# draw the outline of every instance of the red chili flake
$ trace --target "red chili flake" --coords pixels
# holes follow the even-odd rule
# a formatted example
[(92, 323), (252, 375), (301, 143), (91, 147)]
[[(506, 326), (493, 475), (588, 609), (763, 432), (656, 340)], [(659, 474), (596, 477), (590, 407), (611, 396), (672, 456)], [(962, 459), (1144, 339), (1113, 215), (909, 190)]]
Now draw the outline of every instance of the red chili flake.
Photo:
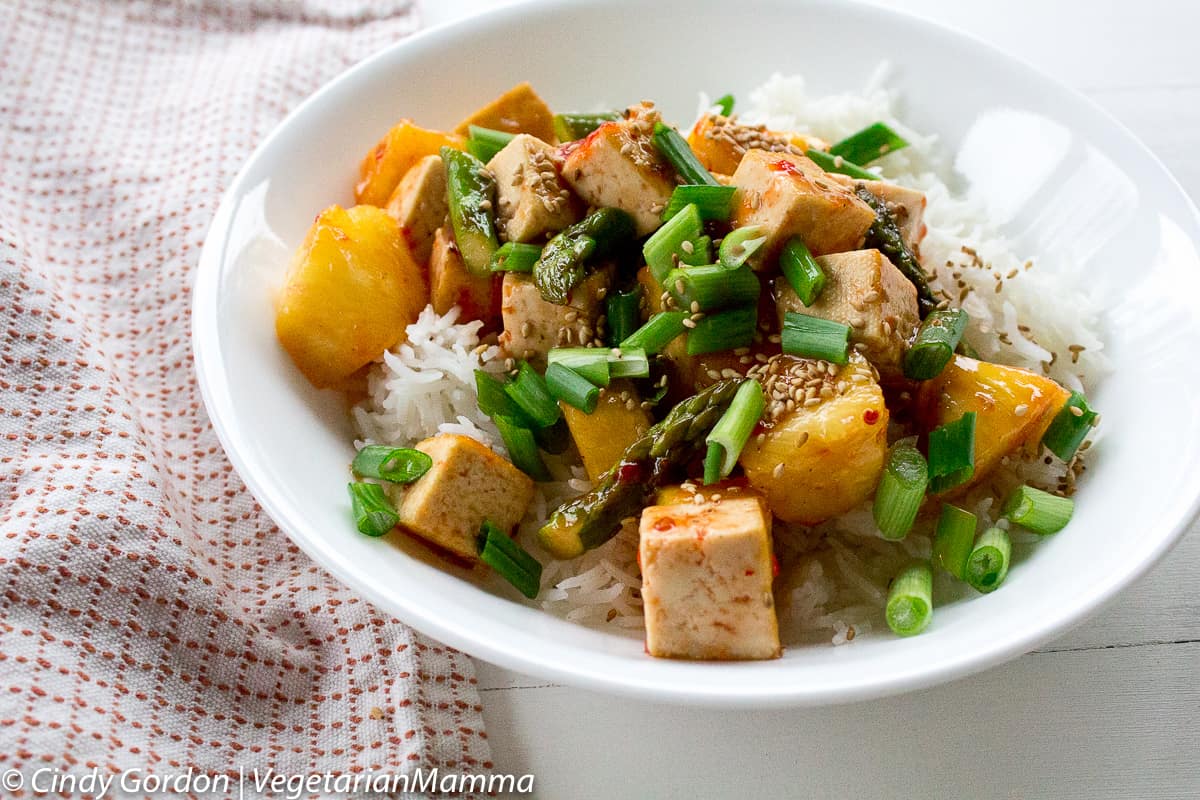
[(880, 417), (879, 411), (875, 409), (867, 409), (863, 414), (863, 421), (870, 426), (876, 424)]
[(792, 162), (785, 159), (782, 159), (771, 164), (769, 168), (775, 171), (785, 172), (795, 176), (799, 176), (803, 174), (799, 168)]
[(755, 570), (753, 569), (746, 569), (745, 572), (745, 576), (750, 577), (748, 576), (752, 576), (755, 574)]
[(636, 462), (623, 462), (618, 469), (617, 478), (617, 483), (632, 483), (641, 482), (643, 475), (643, 469), (641, 464)]
[(668, 517), (664, 517), (655, 522), (653, 528), (658, 531), (667, 531), (674, 527), (675, 523), (674, 520)]
[(779, 562), (776, 556), (772, 552), (772, 576), (777, 578), (780, 573), (780, 567)]

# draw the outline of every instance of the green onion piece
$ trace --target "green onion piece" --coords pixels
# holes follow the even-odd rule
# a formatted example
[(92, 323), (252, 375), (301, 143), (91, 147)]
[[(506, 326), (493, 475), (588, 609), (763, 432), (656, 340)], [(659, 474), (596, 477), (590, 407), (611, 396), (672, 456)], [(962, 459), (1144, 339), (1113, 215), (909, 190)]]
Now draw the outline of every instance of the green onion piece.
[(350, 482), (348, 486), (352, 504), (352, 509), (357, 529), (363, 534), (374, 537), (379, 537), (389, 532), (399, 522), (399, 516), (380, 485), (372, 483)]
[(566, 451), (572, 444), (573, 440), (565, 420), (560, 418), (559, 421), (548, 427), (533, 427), (531, 431), (539, 448), (548, 453), (557, 455)]
[(756, 225), (738, 228), (732, 231), (723, 238), (719, 250), (718, 260), (721, 265), (731, 269), (735, 269), (743, 265), (765, 242), (766, 238), (761, 227)]
[(689, 242), (695, 251), (695, 242), (704, 235), (703, 225), (698, 209), (693, 203), (684, 208), (665, 223), (648, 238), (643, 247), (643, 256), (656, 280), (662, 283), (669, 271), (678, 265), (684, 254), (683, 242)]
[[(548, 363), (559, 363), (574, 370), (597, 386), (607, 386), (609, 380), (623, 377), (636, 378), (644, 378), (649, 376), (649, 360), (644, 349), (638, 347), (620, 348), (577, 348), (555, 348), (549, 351), (547, 358)], [(594, 379), (594, 375), (602, 380)]]
[(928, 462), (930, 478), (930, 491), (934, 493), (944, 492), (967, 481), (974, 473), (975, 435), (976, 412), (967, 412), (957, 420), (942, 425), (930, 432), (928, 443)]
[(486, 163), (501, 150), (514, 138), (514, 134), (478, 126), (470, 125), (468, 129), (469, 133), (467, 144), (468, 151), (482, 162)]
[(1064, 461), (1070, 461), (1094, 425), (1099, 415), (1089, 407), (1086, 397), (1082, 393), (1073, 392), (1063, 407), (1057, 414), (1043, 436), (1042, 443), (1052, 452)]
[(553, 126), (556, 137), (563, 143), (577, 140), (585, 137), (605, 122), (614, 121), (621, 119), (621, 113), (614, 111), (578, 113), (569, 113), (555, 114), (553, 118)]
[(538, 481), (546, 481), (550, 479), (550, 475), (541, 457), (536, 440), (530, 429), (522, 426), (514, 419), (500, 415), (492, 418), (497, 427), (514, 466)]
[(719, 108), (721, 115), (728, 117), (732, 112), (734, 107), (735, 99), (732, 94), (726, 94), (716, 100), (713, 105)]
[(659, 121), (654, 127), (653, 142), (665, 158), (669, 161), (686, 183), (719, 186), (719, 182), (703, 167), (686, 141), (675, 129)]
[(780, 255), (780, 269), (803, 304), (807, 307), (812, 305), (825, 287), (826, 275), (800, 237), (795, 235), (785, 243)]
[(657, 355), (672, 341), (686, 330), (682, 321), (690, 316), (686, 311), (668, 311), (653, 315), (649, 320), (619, 344), (621, 351), (632, 348), (641, 348), (648, 355)]
[(943, 504), (939, 521), (937, 525), (933, 550), (933, 562), (960, 580), (964, 579), (966, 565), (971, 552), (975, 534), (977, 519), (975, 515), (950, 504)]
[(850, 327), (844, 324), (796, 312), (786, 312), (781, 337), (781, 345), (784, 353), (797, 356), (822, 359), (837, 364), (848, 364)]
[(863, 168), (857, 164), (843, 158), (834, 156), (826, 152), (808, 148), (806, 152), (807, 157), (827, 172), (843, 174), (863, 180), (879, 180), (880, 176)]
[(555, 398), (589, 414), (594, 413), (599, 397), (599, 388), (575, 371), (556, 363), (548, 366), (545, 375), (545, 380), (550, 392)]
[(480, 560), (491, 567), (529, 599), (535, 599), (539, 590), (542, 571), (542, 565), (513, 539), (488, 520), (484, 520), (477, 538)]
[(928, 380), (938, 376), (952, 357), (961, 340), (969, 319), (967, 313), (960, 309), (932, 310), (923, 321), (913, 344), (905, 354), (903, 364), (904, 376), (914, 380)]
[(645, 351), (638, 348), (615, 348), (620, 354), (610, 352), (609, 370), (612, 378), (645, 378), (649, 376), (649, 360)]
[[(765, 404), (762, 388), (758, 381), (753, 379), (747, 379), (742, 381), (730, 405), (718, 421), (706, 438), (711, 454), (714, 443), (721, 446), (723, 455), (719, 470), (719, 477), (724, 478), (730, 474), (753, 430), (761, 419)], [(705, 484), (712, 483), (707, 478), (707, 463)]]
[(358, 452), (351, 466), (353, 472), (360, 477), (376, 478), (396, 483), (411, 483), (426, 473), (432, 467), (432, 458), (424, 452), (409, 448), (399, 448), (383, 445), (367, 445)]
[(527, 362), (522, 361), (516, 380), (506, 385), (504, 390), (523, 412), (532, 420), (536, 427), (548, 427), (558, 421), (561, 411), (550, 392), (543, 377)]
[(680, 255), (681, 264), (692, 266), (710, 265), (713, 261), (711, 236), (703, 235), (692, 241), (691, 252), (684, 246)]
[(873, 514), (876, 524), (884, 538), (892, 540), (904, 539), (914, 523), (924, 497), (928, 482), (928, 470), (926, 460), (915, 446), (907, 442), (899, 442), (892, 448), (886, 467), (881, 477), (873, 503)]
[(705, 316), (696, 323), (687, 336), (687, 355), (698, 355), (751, 346), (757, 323), (757, 309), (753, 306), (732, 309)]
[(732, 212), (733, 200), (737, 188), (733, 186), (698, 184), (688, 184), (675, 187), (661, 218), (664, 223), (689, 204), (696, 204), (702, 220), (724, 222), (728, 220)]
[(1062, 497), (1028, 486), (1022, 486), (1009, 497), (1002, 510), (1002, 515), (1012, 522), (1040, 535), (1055, 533), (1065, 527), (1071, 518), (1074, 510), (1074, 501), (1070, 498)]
[(908, 567), (893, 579), (888, 595), (886, 606), (886, 619), (890, 629), (899, 636), (911, 636), (921, 633), (931, 621), (933, 609), (932, 594), (932, 570), (927, 563), (917, 563)]
[(746, 265), (732, 271), (716, 263), (702, 266), (691, 266), (670, 270), (663, 284), (684, 309), (692, 309), (695, 302), (702, 311), (753, 304), (757, 302), (761, 289), (757, 275)]
[(1011, 540), (1007, 531), (998, 527), (991, 527), (982, 534), (972, 550), (966, 564), (965, 577), (966, 582), (981, 593), (988, 593), (996, 589), (1006, 577), (1011, 560)]
[(542, 247), (538, 245), (514, 242), (507, 242), (499, 247), (493, 256), (490, 265), (490, 272), (510, 272), (531, 273), (542, 252)]
[(640, 306), (642, 294), (640, 287), (636, 287), (630, 291), (625, 293), (611, 292), (605, 297), (605, 315), (607, 323), (607, 341), (610, 346), (615, 346), (626, 339), (640, 326)]
[(884, 155), (907, 147), (910, 143), (883, 122), (877, 122), (836, 143), (830, 148), (829, 153), (834, 156), (840, 156), (848, 161), (863, 165), (868, 164)]
[(725, 458), (724, 446), (718, 442), (708, 442), (707, 449), (703, 465), (703, 485), (711, 485), (721, 480), (721, 471)]
[(507, 380), (492, 375), (481, 370), (475, 370), (475, 379), (477, 394), (477, 405), (483, 413), (490, 417), (500, 415), (512, 418), (523, 427), (534, 427), (535, 423), (529, 418), (511, 398), (505, 390)]

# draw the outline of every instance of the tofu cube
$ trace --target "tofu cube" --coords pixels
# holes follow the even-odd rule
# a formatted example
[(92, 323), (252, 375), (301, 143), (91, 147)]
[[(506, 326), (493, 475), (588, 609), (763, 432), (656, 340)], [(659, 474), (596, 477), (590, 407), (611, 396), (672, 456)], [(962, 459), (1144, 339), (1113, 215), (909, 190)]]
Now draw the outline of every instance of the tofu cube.
[(751, 265), (758, 270), (773, 269), (782, 246), (793, 236), (800, 236), (811, 252), (816, 255), (854, 250), (860, 246), (875, 217), (874, 212), (847, 187), (830, 178), (826, 172), (805, 156), (751, 149), (743, 156), (732, 178), (732, 183), (738, 190), (735, 196), (733, 222), (735, 228), (753, 225), (762, 226), (767, 240), (751, 260)]
[(431, 155), (423, 158), (406, 173), (388, 201), (385, 209), (399, 224), (403, 235), (416, 261), (425, 267), (429, 264), (436, 231), (446, 220), (448, 212), (447, 183), (443, 163), (439, 155)]
[(454, 241), (452, 232), (447, 226), (436, 229), (430, 257), (429, 268), (431, 293), (430, 302), (437, 314), (444, 314), (456, 305), (462, 310), (458, 321), (484, 320), (484, 330), (493, 331), (499, 327), (500, 321), (494, 311), (493, 296), (493, 275), (473, 275), (467, 268)]
[(772, 592), (773, 570), (771, 518), (759, 496), (741, 495), (695, 503), (651, 506), (643, 511), (640, 522), (639, 555), (642, 571), (647, 653), (656, 657), (724, 660), (777, 658), (781, 653), (775, 606)]
[(905, 242), (915, 255), (919, 252), (919, 246), (926, 232), (923, 216), (927, 203), (926, 197), (923, 192), (886, 181), (871, 181), (857, 180), (849, 176), (830, 173), (830, 177), (851, 188), (861, 185), (876, 196), (885, 201), (897, 222)]
[(606, 266), (593, 272), (571, 292), (566, 305), (559, 305), (543, 299), (531, 276), (518, 273), (505, 273), (501, 290), (501, 312), (504, 328), (498, 343), (514, 358), (528, 360), (540, 369), (545, 363), (546, 353), (554, 347), (586, 346), (590, 344), (603, 345), (597, 325), (604, 308), (604, 297), (613, 278), (614, 267)]
[(816, 259), (827, 276), (826, 286), (811, 306), (805, 307), (787, 281), (777, 281), (777, 310), (781, 326), (786, 311), (798, 312), (842, 323), (851, 326), (850, 343), (864, 345), (863, 353), (884, 377), (899, 377), (902, 373), (902, 361), (905, 347), (919, 325), (916, 288), (880, 251), (872, 249), (821, 256)]
[(497, 188), (497, 219), (502, 236), (506, 241), (527, 242), (542, 239), (546, 234), (558, 231), (577, 221), (582, 213), (581, 205), (560, 176), (555, 161), (555, 148), (528, 134), (519, 134), (489, 161), (487, 166), (495, 177)]
[(661, 215), (676, 185), (674, 170), (662, 156), (652, 142), (653, 127), (661, 116), (650, 107), (645, 105), (633, 108), (626, 119), (604, 123), (581, 141), (567, 145), (562, 175), (583, 200), (595, 207), (616, 207), (628, 212), (635, 220), (638, 237), (648, 234), (661, 225)]
[(427, 473), (404, 489), (398, 509), (401, 526), (410, 532), (462, 558), (472, 561), (477, 559), (476, 537), (485, 518), (506, 532), (514, 528), (524, 515), (534, 493), (533, 481), (509, 462), (475, 439), (458, 434), (439, 434), (417, 444), (416, 448), (432, 457), (433, 465)]

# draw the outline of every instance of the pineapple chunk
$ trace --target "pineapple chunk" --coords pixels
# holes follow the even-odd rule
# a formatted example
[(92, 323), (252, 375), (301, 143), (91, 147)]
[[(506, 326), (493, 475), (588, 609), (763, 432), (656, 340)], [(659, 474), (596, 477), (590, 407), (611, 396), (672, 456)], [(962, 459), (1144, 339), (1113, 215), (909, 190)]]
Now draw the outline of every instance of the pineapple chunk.
[(360, 178), (355, 188), (356, 203), (384, 207), (406, 173), (425, 156), (437, 154), (443, 145), (463, 149), (465, 145), (463, 138), (442, 132), (421, 128), (409, 120), (402, 120), (385, 134), (360, 163)]
[(277, 304), (276, 331), (279, 341), (308, 380), (319, 389), (336, 386), (398, 342), (426, 304), (428, 295), (423, 273), (408, 251), (397, 223), (381, 209), (365, 205), (344, 209), (335, 205), (321, 211), (296, 254)]
[(731, 181), (738, 189), (734, 204), (733, 227), (761, 225), (767, 240), (751, 259), (751, 265), (758, 270), (772, 268), (784, 243), (793, 236), (800, 236), (814, 256), (858, 249), (875, 218), (874, 212), (848, 188), (829, 178), (827, 173), (805, 156), (754, 149), (745, 153)]
[(443, 225), (448, 213), (447, 183), (444, 166), (439, 155), (431, 155), (423, 158), (406, 173), (389, 199), (385, 210), (397, 220), (411, 252), (419, 264), (428, 267), (437, 229)]
[[(763, 437), (753, 436), (739, 458), (750, 486), (765, 494), (771, 511), (783, 521), (813, 524), (849, 511), (871, 495), (877, 484), (886, 459), (889, 412), (871, 366), (855, 352), (847, 365), (840, 367), (825, 362), (784, 355), (771, 359), (759, 375), (767, 400)], [(791, 412), (785, 402), (799, 397)]]
[(457, 304), (461, 310), (459, 321), (484, 320), (484, 330), (495, 330), (499, 325), (493, 302), (493, 275), (474, 275), (467, 269), (460, 252), (454, 242), (452, 231), (446, 227), (440, 227), (435, 232), (430, 261), (431, 303), (436, 313), (444, 314)]
[(555, 143), (552, 112), (544, 101), (538, 96), (529, 83), (523, 82), (504, 93), (490, 103), (478, 109), (461, 122), (455, 129), (456, 135), (467, 136), (471, 125), (517, 134), (524, 133), (529, 134), (549, 143)]
[(734, 119), (717, 114), (705, 114), (696, 122), (688, 136), (688, 142), (700, 162), (711, 172), (730, 175), (736, 170), (742, 158), (748, 150), (754, 149), (802, 156), (808, 148), (824, 147), (824, 143), (813, 137), (805, 138), (797, 134), (773, 131), (762, 125), (752, 126), (738, 123)]
[(614, 381), (604, 390), (593, 413), (588, 414), (566, 403), (560, 403), (567, 425), (578, 449), (590, 480), (594, 483), (619, 460), (627, 448), (645, 433), (653, 423), (648, 410), (642, 408), (636, 391), (628, 381)]
[(970, 411), (976, 412), (974, 473), (970, 481), (952, 491), (960, 491), (980, 481), (1006, 456), (1025, 446), (1028, 454), (1035, 455), (1043, 435), (1057, 413), (1069, 398), (1070, 392), (1051, 379), (1020, 368), (978, 361), (957, 354), (937, 377), (921, 384), (917, 398), (918, 413), (924, 429), (929, 430), (955, 420)]

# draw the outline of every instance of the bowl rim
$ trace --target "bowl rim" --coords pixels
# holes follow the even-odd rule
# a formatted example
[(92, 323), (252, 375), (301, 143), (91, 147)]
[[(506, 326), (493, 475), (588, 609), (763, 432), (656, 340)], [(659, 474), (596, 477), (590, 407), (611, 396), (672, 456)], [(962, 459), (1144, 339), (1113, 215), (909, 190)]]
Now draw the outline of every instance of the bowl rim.
[[(314, 543), (293, 533), (281, 522), (291, 516), (247, 465), (230, 430), (235, 413), (228, 393), (215, 326), (222, 270), (227, 258), (234, 212), (253, 166), (299, 117), (399, 51), (420, 42), (514, 24), (527, 15), (636, 4), (639, 0), (523, 0), (419, 30), (355, 63), (318, 88), (280, 120), (247, 157), (222, 196), (203, 245), (193, 283), (191, 331), (194, 364), (203, 402), (223, 449), (245, 485), (282, 532), (320, 566), (381, 609), (396, 614), (415, 629), (461, 651), (509, 669), (582, 688), (648, 700), (718, 708), (757, 708), (824, 705), (890, 696), (966, 677), (1028, 653), (1094, 615), (1103, 605), (1147, 573), (1170, 551), (1200, 514), (1200, 484), (1178, 518), (1143, 559), (1098, 590), (1086, 592), (1066, 610), (1005, 638), (1002, 644), (944, 660), (918, 671), (883, 677), (834, 690), (797, 687), (789, 691), (750, 684), (738, 687), (678, 686), (660, 680), (612, 674), (600, 669), (528, 657), (472, 636), (467, 629), (429, 614), (418, 604), (384, 594), (358, 578), (351, 569), (326, 557)], [(808, 6), (844, 6), (932, 29), (938, 35), (967, 40), (984, 56), (1004, 62), (1006, 67), (1042, 82), (1067, 95), (1107, 123), (1129, 145), (1140, 152), (1178, 194), (1195, 227), (1200, 230), (1200, 210), (1170, 170), (1131, 130), (1091, 98), (1026, 61), (968, 32), (917, 13), (899, 10), (865, 0), (804, 0)]]

